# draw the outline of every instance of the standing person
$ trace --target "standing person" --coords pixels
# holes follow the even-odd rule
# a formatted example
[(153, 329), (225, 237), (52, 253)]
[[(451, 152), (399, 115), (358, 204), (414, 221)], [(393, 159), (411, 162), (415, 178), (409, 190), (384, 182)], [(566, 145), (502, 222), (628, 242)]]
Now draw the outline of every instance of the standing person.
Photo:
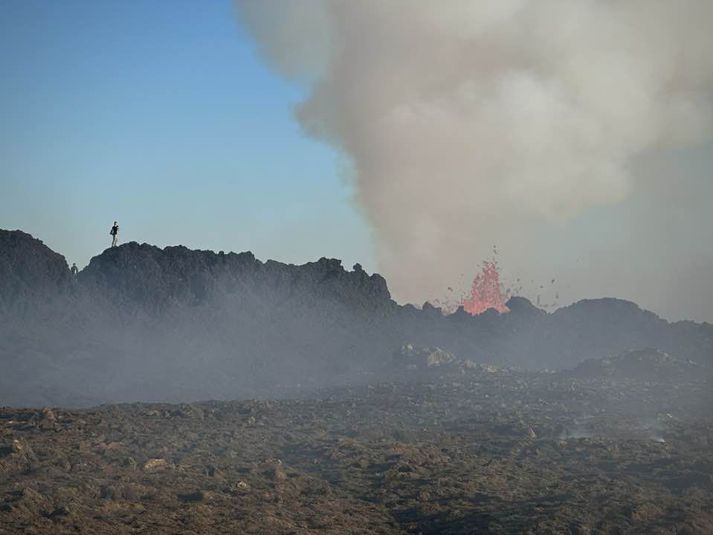
[(111, 247), (115, 247), (117, 245), (118, 237), (119, 227), (116, 221), (114, 221), (114, 223), (112, 227), (111, 226), (110, 235), (112, 236), (112, 240)]
[(73, 276), (77, 276), (78, 272), (78, 267), (77, 269), (76, 263), (73, 263), (71, 268), (70, 269), (71, 273)]

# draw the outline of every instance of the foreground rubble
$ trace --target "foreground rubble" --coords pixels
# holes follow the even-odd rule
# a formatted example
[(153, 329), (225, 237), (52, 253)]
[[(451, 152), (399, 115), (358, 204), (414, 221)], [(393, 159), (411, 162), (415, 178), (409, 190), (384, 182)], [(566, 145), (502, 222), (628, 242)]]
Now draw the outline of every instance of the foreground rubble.
[(681, 533), (713, 533), (713, 421), (709, 416), (711, 384), (704, 380), (684, 384), (585, 379), (554, 373), (527, 373), (503, 368), (454, 366), (446, 357), (445, 365), (403, 370), (382, 377), (383, 382), (353, 389), (341, 388), (294, 400), (112, 405), (81, 411), (0, 409), (0, 533), (208, 533)]

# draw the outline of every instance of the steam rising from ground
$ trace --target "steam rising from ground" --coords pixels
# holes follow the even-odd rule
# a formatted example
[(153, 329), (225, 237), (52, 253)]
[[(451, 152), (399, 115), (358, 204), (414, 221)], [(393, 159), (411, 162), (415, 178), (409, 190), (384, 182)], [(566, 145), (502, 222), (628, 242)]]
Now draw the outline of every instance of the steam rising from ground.
[(357, 199), (374, 229), (382, 269), (398, 299), (419, 300), (439, 294), (463, 272), (471, 272), (497, 242), (516, 265), (535, 253), (548, 225), (570, 221), (590, 207), (622, 201), (636, 188), (648, 188), (645, 178), (637, 185), (630, 168), (638, 156), (707, 142), (712, 133), (713, 43), (713, 3), (707, 0), (670, 1), (504, 0), (493, 1), (335, 0), (236, 0), (239, 16), (255, 37), (261, 51), (283, 75), (307, 84), (310, 94), (295, 112), (305, 131), (345, 152), (353, 160)]

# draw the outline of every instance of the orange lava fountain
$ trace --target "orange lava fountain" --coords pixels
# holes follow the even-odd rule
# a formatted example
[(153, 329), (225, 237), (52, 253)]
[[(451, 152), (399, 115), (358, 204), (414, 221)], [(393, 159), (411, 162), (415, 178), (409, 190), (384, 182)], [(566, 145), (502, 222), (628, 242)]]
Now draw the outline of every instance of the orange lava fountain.
[(484, 261), (481, 272), (476, 275), (472, 283), (470, 296), (464, 298), (461, 304), (466, 312), (472, 315), (480, 314), (491, 308), (501, 313), (509, 311), (505, 304), (506, 298), (501, 289), (499, 269), (496, 260), (491, 261)]

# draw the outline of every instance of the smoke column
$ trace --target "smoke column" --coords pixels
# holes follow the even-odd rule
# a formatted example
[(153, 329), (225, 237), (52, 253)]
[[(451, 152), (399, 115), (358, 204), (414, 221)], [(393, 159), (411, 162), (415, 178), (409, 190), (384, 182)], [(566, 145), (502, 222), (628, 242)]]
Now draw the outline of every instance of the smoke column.
[(470, 276), (496, 243), (504, 253), (503, 265), (526, 269), (546, 241), (548, 229), (570, 223), (588, 210), (621, 202), (649, 185), (632, 171), (637, 158), (707, 143), (712, 133), (713, 43), (713, 3), (708, 0), (669, 1), (657, 0), (500, 0), (496, 1), (360, 0), (237, 0), (238, 16), (254, 37), (260, 51), (280, 74), (306, 85), (309, 95), (294, 112), (305, 132), (336, 147), (353, 161), (356, 199), (374, 230), (380, 264), (397, 299), (415, 301), (438, 295), (464, 273)]

